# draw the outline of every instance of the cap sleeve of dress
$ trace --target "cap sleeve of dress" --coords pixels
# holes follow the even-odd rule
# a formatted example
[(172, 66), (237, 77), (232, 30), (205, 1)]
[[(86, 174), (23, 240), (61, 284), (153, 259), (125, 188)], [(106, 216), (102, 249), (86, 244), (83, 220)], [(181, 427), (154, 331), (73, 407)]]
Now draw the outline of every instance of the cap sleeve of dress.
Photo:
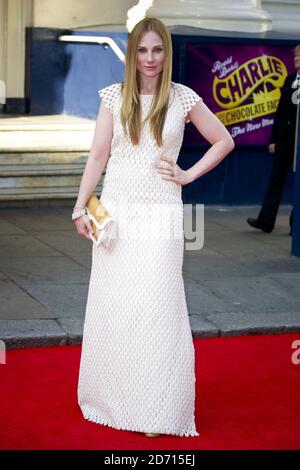
[(115, 84), (110, 85), (98, 90), (98, 94), (101, 99), (101, 103), (103, 99), (103, 101), (111, 113), (114, 114), (114, 110), (117, 99), (119, 95), (120, 88), (120, 84), (119, 83), (115, 83)]
[[(197, 102), (202, 101), (203, 101), (203, 98), (198, 95), (194, 90), (187, 86), (182, 84), (178, 84), (177, 88), (181, 102), (183, 107), (184, 117), (186, 118), (188, 113)], [(189, 117), (186, 122), (186, 123), (190, 122), (190, 121)]]

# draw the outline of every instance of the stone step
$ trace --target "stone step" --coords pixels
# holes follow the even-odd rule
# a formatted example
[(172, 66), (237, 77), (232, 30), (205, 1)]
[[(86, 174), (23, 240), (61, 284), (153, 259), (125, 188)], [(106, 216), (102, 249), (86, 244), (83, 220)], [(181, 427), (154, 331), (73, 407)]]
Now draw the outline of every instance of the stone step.
[[(72, 199), (77, 197), (80, 183), (80, 178), (77, 185), (63, 186), (44, 186), (13, 188), (0, 188), (0, 201), (20, 201), (38, 199)], [(101, 181), (95, 190), (97, 194), (101, 192), (102, 188), (102, 179)], [(1, 204), (1, 208), (6, 205)]]
[(58, 115), (39, 115), (35, 116), (31, 115), (11, 115), (8, 116), (4, 114), (0, 116), (0, 131), (27, 131), (37, 130), (41, 131), (52, 130), (77, 130), (77, 131), (94, 129), (95, 125), (95, 120), (78, 117), (64, 114)]
[(88, 151), (91, 146), (95, 125), (94, 120), (65, 115), (51, 115), (49, 116), (15, 116), (8, 118), (2, 117), (0, 120), (0, 152), (22, 151), (26, 152), (35, 151), (76, 151)]
[(49, 174), (44, 176), (39, 175), (35, 176), (30, 175), (28, 176), (5, 177), (0, 179), (0, 191), (2, 195), (6, 191), (10, 191), (19, 190), (29, 188), (35, 188), (40, 187), (46, 190), (49, 188), (62, 186), (62, 190), (67, 187), (79, 185), (81, 176), (80, 174), (76, 175), (59, 175), (61, 174), (55, 175)]
[(76, 198), (78, 194), (81, 179), (90, 150), (96, 122), (93, 120), (63, 115), (51, 115), (49, 116), (13, 116), (9, 118), (2, 116), (0, 120), (0, 199), (2, 207), (5, 201), (46, 200), (62, 199), (66, 200)]
[[(15, 176), (19, 177), (28, 176), (41, 176), (46, 175), (50, 176), (65, 175), (78, 175), (82, 174), (84, 170), (84, 166), (82, 164), (78, 164), (66, 164), (58, 165), (60, 164), (26, 165), (0, 165), (0, 177), (11, 177)], [(0, 186), (1, 188), (1, 181)]]
[(91, 147), (93, 134), (91, 131), (38, 131), (23, 131), (17, 132), (13, 131), (7, 132), (0, 132), (0, 152), (15, 151), (31, 152), (36, 150), (48, 152), (49, 151), (87, 151)]
[(84, 165), (88, 156), (89, 152), (88, 150), (84, 151), (69, 151), (57, 152), (53, 151), (49, 152), (25, 152), (21, 151), (7, 152), (0, 152), (0, 169), (6, 165), (14, 165), (23, 166), (23, 168), (27, 165), (36, 165), (59, 164), (57, 165), (66, 164), (80, 164)]

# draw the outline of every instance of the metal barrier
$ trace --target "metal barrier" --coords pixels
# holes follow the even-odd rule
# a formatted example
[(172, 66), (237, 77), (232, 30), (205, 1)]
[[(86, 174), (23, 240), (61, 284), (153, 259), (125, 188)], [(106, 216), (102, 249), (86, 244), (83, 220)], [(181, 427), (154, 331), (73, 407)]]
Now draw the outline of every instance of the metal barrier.
[(6, 364), (6, 345), (4, 341), (0, 340), (0, 364)]
[(113, 39), (109, 37), (101, 36), (94, 36), (82, 35), (78, 36), (74, 35), (61, 35), (58, 39), (63, 42), (67, 42), (88, 43), (92, 43), (96, 44), (109, 46), (117, 56), (124, 64), (125, 62), (125, 55)]

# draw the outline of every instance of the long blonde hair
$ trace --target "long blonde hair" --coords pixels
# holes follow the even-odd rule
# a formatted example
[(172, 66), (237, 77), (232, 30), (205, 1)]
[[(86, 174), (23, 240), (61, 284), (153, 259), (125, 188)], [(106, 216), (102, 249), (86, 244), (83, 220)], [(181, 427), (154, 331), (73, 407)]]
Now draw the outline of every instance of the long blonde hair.
[(137, 50), (143, 34), (149, 31), (157, 33), (162, 39), (164, 51), (164, 66), (159, 78), (157, 93), (153, 100), (152, 106), (146, 119), (149, 120), (150, 131), (156, 140), (158, 146), (163, 145), (162, 133), (167, 112), (172, 72), (172, 42), (170, 33), (162, 22), (158, 18), (145, 17), (135, 25), (129, 35), (125, 58), (125, 76), (122, 85), (122, 102), (120, 118), (125, 133), (130, 136), (131, 141), (134, 145), (138, 144), (140, 138), (142, 125), (141, 120), (141, 109), (139, 93), (140, 91), (140, 80), (139, 73), (136, 66), (137, 58)]

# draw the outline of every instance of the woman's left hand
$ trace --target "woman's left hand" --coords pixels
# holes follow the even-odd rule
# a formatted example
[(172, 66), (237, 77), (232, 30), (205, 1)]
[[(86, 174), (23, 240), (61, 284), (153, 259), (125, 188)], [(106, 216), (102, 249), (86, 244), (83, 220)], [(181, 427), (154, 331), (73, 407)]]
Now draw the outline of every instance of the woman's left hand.
[(177, 184), (184, 186), (190, 182), (189, 180), (187, 171), (183, 170), (171, 159), (167, 157), (163, 156), (159, 158), (165, 162), (157, 163), (155, 166), (158, 169), (158, 173), (163, 174), (162, 179), (173, 181)]

